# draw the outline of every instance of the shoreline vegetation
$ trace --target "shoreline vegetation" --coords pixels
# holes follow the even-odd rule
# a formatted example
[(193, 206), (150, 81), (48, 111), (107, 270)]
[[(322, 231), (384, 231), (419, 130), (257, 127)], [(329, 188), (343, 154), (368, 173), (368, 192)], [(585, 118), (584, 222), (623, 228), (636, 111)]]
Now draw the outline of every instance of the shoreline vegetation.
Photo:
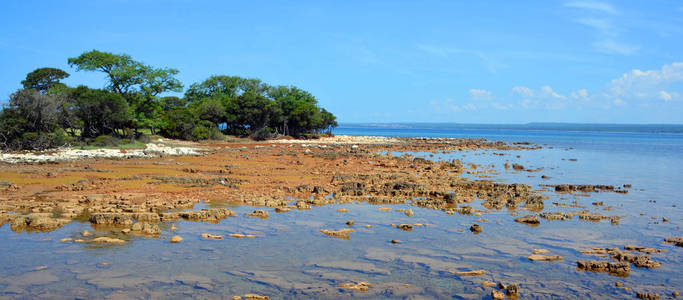
[(0, 150), (41, 150), (72, 146), (96, 146), (103, 147), (140, 142), (146, 143), (151, 135), (159, 135), (166, 138), (196, 141), (224, 139), (228, 135), (263, 140), (284, 136), (299, 138), (313, 138), (330, 133), (331, 128), (337, 126), (336, 116), (318, 105), (318, 101), (311, 93), (293, 86), (272, 86), (257, 79), (234, 76), (214, 75), (201, 82), (190, 85), (182, 97), (161, 96), (168, 92), (183, 92), (183, 86), (175, 76), (180, 72), (176, 69), (153, 67), (132, 59), (129, 55), (92, 50), (68, 59), (68, 64), (77, 71), (100, 72), (108, 79), (105, 89), (92, 89), (85, 86), (69, 87), (61, 82), (70, 73), (54, 68), (40, 68), (30, 72), (22, 82), (23, 88), (10, 95), (8, 103), (0, 112)]

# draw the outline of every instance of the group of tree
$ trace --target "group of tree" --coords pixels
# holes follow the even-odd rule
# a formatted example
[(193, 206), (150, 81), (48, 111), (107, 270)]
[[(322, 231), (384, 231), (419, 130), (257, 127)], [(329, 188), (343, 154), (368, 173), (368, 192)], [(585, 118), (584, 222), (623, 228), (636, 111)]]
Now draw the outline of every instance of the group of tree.
[(316, 135), (337, 125), (335, 116), (319, 106), (316, 98), (308, 92), (293, 86), (271, 86), (258, 80), (231, 76), (213, 76), (200, 83), (192, 84), (182, 97), (160, 95), (169, 92), (181, 93), (184, 87), (176, 77), (178, 70), (170, 68), (156, 68), (139, 62), (124, 54), (115, 54), (93, 50), (67, 60), (76, 71), (96, 71), (106, 74), (107, 84), (104, 89), (94, 89), (84, 86), (70, 87), (60, 82), (71, 75), (64, 71), (54, 68), (40, 68), (26, 75), (26, 79), (22, 81), (23, 88), (10, 95), (8, 103), (0, 111), (0, 148), (8, 150), (53, 148), (76, 143), (86, 143), (103, 136), (131, 139), (139, 138), (144, 131), (170, 138), (190, 140), (219, 139), (225, 134), (251, 137), (255, 139), (265, 139), (278, 135), (288, 135), (296, 137)]

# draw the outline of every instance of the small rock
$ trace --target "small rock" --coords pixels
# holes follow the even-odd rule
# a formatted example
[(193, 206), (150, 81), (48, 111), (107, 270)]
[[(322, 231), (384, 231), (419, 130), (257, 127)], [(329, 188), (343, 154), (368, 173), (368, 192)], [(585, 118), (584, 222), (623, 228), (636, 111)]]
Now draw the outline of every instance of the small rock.
[(349, 212), (349, 210), (345, 208), (340, 208), (336, 210), (338, 212), (345, 213)]
[(492, 299), (497, 300), (501, 300), (505, 299), (505, 295), (502, 291), (492, 290), (491, 295)]
[(247, 213), (246, 216), (250, 217), (267, 218), (269, 217), (268, 212), (264, 210), (255, 210), (251, 213)]
[(183, 239), (183, 238), (177, 235), (174, 236), (170, 238), (172, 239), (168, 240), (172, 243), (178, 243), (184, 240)]
[(456, 275), (461, 276), (479, 276), (487, 274), (485, 270), (471, 270), (473, 271), (469, 271), (455, 272)]
[(515, 297), (519, 295), (519, 286), (516, 284), (511, 284), (507, 286), (506, 293), (507, 296)]
[(291, 211), (291, 209), (287, 207), (277, 207), (273, 210), (277, 213), (280, 213), (287, 212)]
[(398, 240), (391, 240), (392, 245), (393, 244), (397, 244), (401, 242)]
[(411, 217), (415, 214), (414, 213), (412, 209), (407, 209), (409, 210), (404, 211), (404, 214), (409, 217)]
[(546, 261), (551, 262), (564, 259), (561, 257), (563, 256), (553, 255), (545, 255), (533, 254), (527, 257), (527, 258), (532, 261)]
[(207, 233), (203, 233), (201, 236), (206, 239), (223, 239), (223, 236), (221, 235), (214, 235)]
[(365, 292), (369, 290), (369, 286), (370, 287), (373, 285), (366, 282), (361, 282), (357, 283), (348, 283), (340, 284), (339, 287), (343, 289), (351, 289), (358, 290), (362, 292)]
[(349, 239), (350, 237), (350, 233), (355, 231), (354, 229), (346, 228), (345, 229), (335, 230), (320, 230), (320, 232), (332, 237), (335, 237), (345, 239)]
[(540, 224), (540, 222), (536, 216), (534, 215), (527, 215), (529, 216), (519, 217), (514, 219), (515, 222), (522, 223), (528, 225), (534, 226)]
[(476, 234), (480, 233), (481, 231), (482, 233), (482, 227), (478, 224), (474, 224), (470, 227), (470, 231)]
[(396, 227), (398, 228), (406, 231), (411, 231), (413, 229), (413, 225), (411, 224), (400, 224)]
[(85, 230), (81, 232), (81, 234), (83, 237), (87, 237), (92, 235), (92, 233), (90, 231), (86, 230)]
[(230, 237), (235, 238), (244, 238), (247, 237), (243, 234), (229, 234)]
[(352, 220), (348, 220), (346, 223), (347, 226), (352, 226), (354, 225), (354, 221)]
[(658, 294), (651, 292), (637, 292), (636, 296), (640, 299), (655, 300), (659, 300), (660, 298), (659, 294)]
[(93, 243), (98, 243), (117, 244), (121, 244), (125, 243), (125, 241), (120, 239), (107, 237), (98, 237), (92, 240)]

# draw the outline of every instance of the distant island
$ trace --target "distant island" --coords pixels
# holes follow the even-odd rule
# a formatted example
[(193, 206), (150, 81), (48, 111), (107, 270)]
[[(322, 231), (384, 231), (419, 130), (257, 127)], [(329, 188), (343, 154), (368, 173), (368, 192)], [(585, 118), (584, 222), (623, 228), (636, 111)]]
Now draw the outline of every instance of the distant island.
[(683, 133), (683, 124), (621, 124), (599, 123), (568, 123), (534, 122), (523, 124), (478, 124), (456, 123), (417, 123), (341, 123), (339, 127), (354, 128), (377, 128), (400, 129), (433, 129), (448, 130), (457, 129), (461, 130), (474, 129), (501, 130), (534, 130), (543, 131), (547, 130), (558, 131), (583, 131), (606, 132), (656, 133), (669, 133), (678, 134)]

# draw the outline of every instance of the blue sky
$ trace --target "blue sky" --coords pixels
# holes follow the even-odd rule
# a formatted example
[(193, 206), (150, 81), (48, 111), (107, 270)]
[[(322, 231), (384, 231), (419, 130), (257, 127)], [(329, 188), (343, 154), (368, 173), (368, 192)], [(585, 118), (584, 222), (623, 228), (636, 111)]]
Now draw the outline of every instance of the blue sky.
[(104, 87), (103, 74), (76, 71), (67, 66), (67, 58), (92, 49), (127, 54), (150, 65), (178, 68), (178, 78), (187, 86), (215, 74), (255, 77), (274, 85), (294, 85), (312, 92), (322, 105), (337, 115), (340, 122), (446, 122), (479, 123), (571, 122), (622, 123), (683, 123), (683, 1), (279, 1), (23, 1), (0, 2), (0, 102), (19, 88), (25, 74), (39, 67), (58, 67), (72, 74), (65, 82), (70, 85), (84, 84), (97, 88)]

